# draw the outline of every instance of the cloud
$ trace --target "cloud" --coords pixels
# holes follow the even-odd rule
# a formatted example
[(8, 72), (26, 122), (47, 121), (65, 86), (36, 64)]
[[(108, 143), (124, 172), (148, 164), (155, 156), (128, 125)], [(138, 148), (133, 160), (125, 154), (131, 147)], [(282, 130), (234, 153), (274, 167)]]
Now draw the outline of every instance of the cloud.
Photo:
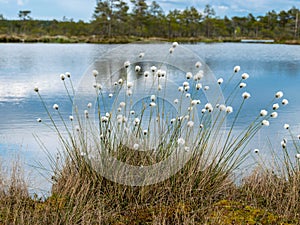
[(23, 6), (24, 4), (23, 0), (17, 0), (17, 4), (20, 6)]

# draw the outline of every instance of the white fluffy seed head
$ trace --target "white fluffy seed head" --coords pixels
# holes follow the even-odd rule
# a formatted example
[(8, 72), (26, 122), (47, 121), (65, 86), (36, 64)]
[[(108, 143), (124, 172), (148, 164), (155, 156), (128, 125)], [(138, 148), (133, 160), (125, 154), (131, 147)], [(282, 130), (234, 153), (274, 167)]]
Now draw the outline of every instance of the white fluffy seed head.
[(66, 72), (65, 74), (69, 79), (71, 77), (71, 73), (70, 72)]
[(196, 85), (196, 89), (199, 90), (202, 88), (202, 84), (201, 83), (197, 83)]
[(133, 86), (133, 82), (127, 82), (127, 88), (132, 88)]
[(150, 102), (149, 106), (151, 107), (155, 107), (156, 105), (156, 103), (154, 102)]
[(118, 82), (118, 84), (121, 84), (119, 85), (123, 84), (123, 79), (119, 79)]
[(230, 113), (229, 114), (233, 112), (233, 108), (231, 106), (227, 106), (226, 109), (226, 113)]
[(149, 71), (145, 71), (144, 74), (145, 77), (149, 77), (150, 73)]
[(281, 144), (282, 148), (286, 148), (286, 142), (285, 141), (281, 141)]
[(272, 110), (277, 110), (279, 108), (279, 104), (278, 103), (274, 103), (276, 104), (273, 104), (272, 108), (274, 109)]
[(189, 83), (187, 82), (183, 82), (183, 87), (185, 87), (189, 86)]
[(190, 93), (186, 93), (186, 98), (190, 98), (191, 96), (191, 94)]
[(143, 134), (146, 135), (148, 134), (148, 130), (144, 129), (146, 130), (143, 130)]
[(130, 66), (130, 62), (129, 61), (125, 61), (124, 63), (124, 67), (127, 68)]
[(119, 106), (122, 108), (125, 107), (126, 103), (124, 102), (120, 102)]
[(58, 104), (54, 104), (53, 107), (53, 109), (58, 110), (59, 108)]
[(94, 77), (97, 77), (99, 73), (98, 72), (97, 70), (93, 70), (92, 73)]
[(178, 91), (181, 92), (185, 91), (184, 90), (184, 87), (180, 86), (179, 88), (178, 86)]
[(284, 124), (284, 129), (289, 129), (290, 125), (288, 124)]
[(156, 100), (156, 96), (155, 95), (151, 95), (150, 100), (151, 98), (152, 103), (153, 102)]
[(174, 101), (174, 104), (178, 104), (179, 102), (178, 98), (177, 100), (176, 98)]
[(186, 75), (186, 79), (191, 79), (193, 76), (191, 72), (187, 72)]
[(139, 148), (139, 144), (135, 143), (133, 146), (134, 151), (135, 150), (138, 150)]
[(90, 101), (87, 105), (88, 108), (91, 108), (92, 107), (92, 103)]
[(172, 54), (174, 52), (174, 48), (172, 47), (169, 49), (169, 53)]
[(126, 92), (127, 96), (131, 96), (133, 93), (131, 89), (128, 89)]
[(179, 45), (178, 42), (173, 42), (172, 45), (173, 48), (175, 48)]
[(298, 159), (300, 159), (300, 154), (298, 153), (294, 156)]
[(243, 80), (245, 80), (249, 78), (249, 74), (245, 73), (244, 72), (241, 76)]
[(194, 122), (192, 121), (188, 121), (187, 123), (187, 127), (192, 128), (194, 126)]
[(108, 117), (104, 116), (103, 117), (102, 115), (101, 120), (103, 123), (107, 123), (109, 121)]
[(287, 99), (283, 99), (282, 101), (282, 105), (287, 105), (289, 103)]
[(275, 95), (275, 97), (279, 99), (283, 97), (283, 92), (282, 91), (278, 91)]
[(194, 80), (197, 81), (201, 80), (204, 76), (204, 74), (203, 70), (201, 70), (197, 72), (194, 77)]
[(65, 74), (60, 74), (60, 78), (61, 80), (65, 80)]
[(200, 63), (199, 61), (195, 63), (195, 67), (198, 68), (200, 68), (202, 66), (201, 61)]
[(42, 120), (43, 119), (39, 118), (38, 117), (37, 122), (41, 123), (39, 122), (42, 122)]
[(246, 92), (245, 91), (242, 95), (243, 98), (246, 99), (250, 98), (251, 97), (250, 93)]
[(140, 123), (140, 119), (139, 118), (135, 118), (134, 121), (135, 125), (138, 125)]
[(263, 120), (261, 124), (264, 126), (269, 126), (270, 124), (268, 120)]
[(204, 86), (204, 90), (206, 91), (209, 90), (209, 86)]
[(254, 149), (253, 152), (257, 154), (258, 152), (259, 154), (259, 149)]
[(84, 114), (87, 119), (89, 117), (89, 113), (88, 110), (84, 110)]
[(260, 111), (260, 116), (265, 116), (269, 113), (267, 111), (263, 109), (263, 110)]
[(39, 92), (39, 88), (36, 86), (35, 85), (34, 90), (35, 92)]
[(139, 54), (139, 58), (143, 58), (145, 54), (145, 53), (142, 52)]
[(236, 73), (240, 71), (240, 66), (235, 66), (234, 69), (234, 73)]
[(71, 114), (69, 117), (70, 122), (71, 121), (75, 120), (74, 119), (74, 118)]
[(278, 113), (276, 112), (272, 112), (270, 116), (273, 118), (277, 118), (278, 117)]
[(220, 111), (225, 111), (226, 109), (226, 105), (222, 104), (221, 103), (218, 107)]
[(151, 66), (151, 68), (150, 68), (153, 73), (156, 72), (157, 68), (156, 66)]
[(131, 110), (130, 113), (131, 115), (135, 115), (135, 111), (133, 110)]
[(191, 103), (192, 106), (194, 106), (198, 104), (198, 100), (192, 100)]
[(109, 95), (109, 98), (112, 98), (113, 96), (113, 94), (111, 92)]
[(204, 108), (210, 112), (214, 111), (213, 110), (213, 107), (211, 103), (208, 103), (204, 106), (206, 107)]
[(178, 144), (182, 146), (185, 144), (185, 139), (183, 138), (179, 138), (177, 141)]
[(136, 65), (135, 67), (135, 71), (138, 72), (140, 72), (141, 68), (139, 65)]
[(224, 82), (223, 78), (220, 78), (217, 80), (218, 84), (222, 84)]
[(241, 88), (242, 88), (246, 87), (246, 83), (242, 82), (239, 84), (240, 89)]

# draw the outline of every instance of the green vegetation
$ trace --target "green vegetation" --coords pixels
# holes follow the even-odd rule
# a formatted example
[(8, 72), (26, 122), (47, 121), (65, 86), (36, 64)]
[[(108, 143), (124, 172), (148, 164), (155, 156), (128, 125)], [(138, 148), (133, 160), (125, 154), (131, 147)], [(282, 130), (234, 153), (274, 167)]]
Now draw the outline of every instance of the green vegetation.
[(220, 18), (215, 15), (215, 11), (210, 5), (206, 5), (205, 9), (201, 12), (194, 7), (187, 8), (184, 10), (173, 10), (165, 13), (159, 5), (154, 1), (149, 5), (143, 0), (131, 0), (130, 8), (126, 2), (119, 0), (98, 0), (90, 22), (80, 21), (76, 22), (71, 19), (64, 18), (63, 21), (54, 20), (48, 21), (35, 20), (29, 16), (32, 11), (19, 11), (20, 20), (7, 20), (0, 14), (0, 42), (17, 42), (21, 41), (36, 42), (89, 42), (96, 43), (129, 42), (141, 40), (147, 40), (152, 37), (162, 40), (203, 41), (238, 41), (244, 38), (259, 39), (273, 39), (278, 42), (299, 43), (300, 23), (300, 10), (294, 7), (287, 11), (276, 12), (273, 10), (268, 12), (263, 16), (254, 17), (252, 14), (244, 17)]

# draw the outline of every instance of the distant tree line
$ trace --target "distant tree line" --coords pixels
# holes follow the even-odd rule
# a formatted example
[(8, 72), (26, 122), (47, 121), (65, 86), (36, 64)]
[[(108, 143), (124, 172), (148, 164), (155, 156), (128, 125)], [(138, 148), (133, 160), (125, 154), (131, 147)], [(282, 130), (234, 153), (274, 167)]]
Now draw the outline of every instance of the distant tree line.
[(0, 35), (21, 35), (23, 34), (37, 36), (45, 35), (84, 36), (88, 36), (92, 35), (107, 38), (129, 36), (142, 37), (180, 38), (188, 37), (223, 38), (235, 39), (243, 37), (252, 38), (270, 38), (278, 40), (286, 40), (299, 39), (300, 13), (299, 9), (293, 7), (287, 11), (276, 12), (273, 10), (268, 12), (263, 16), (253, 16), (252, 14), (242, 17), (235, 16), (231, 18), (225, 17), (220, 19), (216, 14), (214, 10), (210, 5), (206, 5), (203, 11), (200, 11), (194, 7), (187, 8), (183, 10), (175, 9), (165, 13), (159, 4), (155, 0), (151, 4), (147, 4), (146, 0), (131, 0), (130, 5), (122, 0), (97, 0), (95, 9), (90, 22), (79, 21), (77, 22), (65, 18), (61, 21), (55, 20), (48, 21), (42, 20), (35, 20), (29, 15), (32, 11), (19, 11), (20, 20), (6, 20), (0, 13)]

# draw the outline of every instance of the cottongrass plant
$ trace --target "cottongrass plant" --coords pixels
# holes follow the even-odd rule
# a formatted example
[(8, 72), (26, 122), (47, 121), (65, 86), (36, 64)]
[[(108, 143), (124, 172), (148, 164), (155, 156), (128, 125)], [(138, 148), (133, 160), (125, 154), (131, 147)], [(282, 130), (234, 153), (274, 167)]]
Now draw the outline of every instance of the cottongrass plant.
[[(84, 89), (88, 91), (89, 95), (80, 95), (80, 86), (76, 93), (71, 80), (71, 74), (67, 73), (60, 76), (73, 107), (73, 114), (66, 118), (60, 111), (59, 103), (55, 103), (52, 108), (48, 108), (38, 87), (34, 88), (50, 119), (49, 127), (57, 133), (63, 149), (55, 157), (47, 150), (52, 171), (53, 186), (51, 196), (42, 206), (47, 215), (51, 214), (57, 223), (68, 224), (114, 223), (123, 224), (189, 224), (200, 223), (215, 224), (223, 217), (211, 218), (207, 215), (215, 217), (214, 210), (220, 206), (219, 202), (225, 199), (234, 199), (239, 195), (239, 190), (235, 180), (236, 171), (242, 166), (245, 159), (252, 153), (247, 146), (260, 129), (269, 125), (277, 116), (277, 103), (283, 96), (282, 92), (276, 93), (270, 103), (272, 114), (265, 109), (258, 112), (252, 122), (236, 133), (235, 128), (245, 105), (252, 97), (246, 88), (249, 75), (245, 73), (240, 74), (241, 66), (235, 66), (231, 75), (221, 78), (207, 77), (211, 72), (204, 63), (196, 57), (188, 58), (193, 54), (174, 42), (171, 47), (166, 45), (164, 54), (159, 54), (160, 58), (147, 58), (148, 51), (136, 51), (133, 57), (127, 54), (132, 53), (127, 46), (121, 57), (109, 57), (109, 71), (100, 67), (89, 70), (88, 78), (82, 80)], [(248, 195), (248, 190), (255, 187), (245, 182), (243, 187), (248, 200), (255, 197)], [(49, 213), (47, 206), (53, 202), (55, 212)], [(229, 95), (224, 97), (221, 92), (230, 89)], [(182, 63), (190, 63), (183, 68), (179, 68)], [(232, 105), (237, 98), (240, 105)], [(239, 82), (234, 82), (236, 76), (240, 76)], [(284, 99), (282, 105), (288, 104), (288, 100)], [(121, 52), (125, 49), (120, 48), (114, 51)], [(42, 122), (44, 118), (38, 118), (38, 122)], [(255, 149), (255, 154), (260, 154), (259, 150)], [(115, 65), (119, 69), (114, 72)], [(43, 217), (43, 221), (50, 221)], [(94, 94), (90, 99), (90, 93)], [(141, 47), (137, 45), (134, 49)]]
[[(295, 224), (299, 224), (300, 206), (300, 136), (295, 134), (296, 128), (285, 123), (282, 127), (286, 132), (286, 136), (277, 142), (277, 147), (270, 143), (270, 149), (267, 157), (262, 156), (258, 157), (258, 165), (255, 171), (249, 176), (245, 178), (241, 189), (247, 193), (246, 200), (259, 207), (264, 207), (280, 215), (285, 215), (290, 221), (294, 221)], [(287, 100), (285, 98), (282, 102), (283, 106), (286, 104)], [(272, 149), (280, 149), (281, 152), (276, 151)], [(283, 94), (276, 95), (276, 99)]]

